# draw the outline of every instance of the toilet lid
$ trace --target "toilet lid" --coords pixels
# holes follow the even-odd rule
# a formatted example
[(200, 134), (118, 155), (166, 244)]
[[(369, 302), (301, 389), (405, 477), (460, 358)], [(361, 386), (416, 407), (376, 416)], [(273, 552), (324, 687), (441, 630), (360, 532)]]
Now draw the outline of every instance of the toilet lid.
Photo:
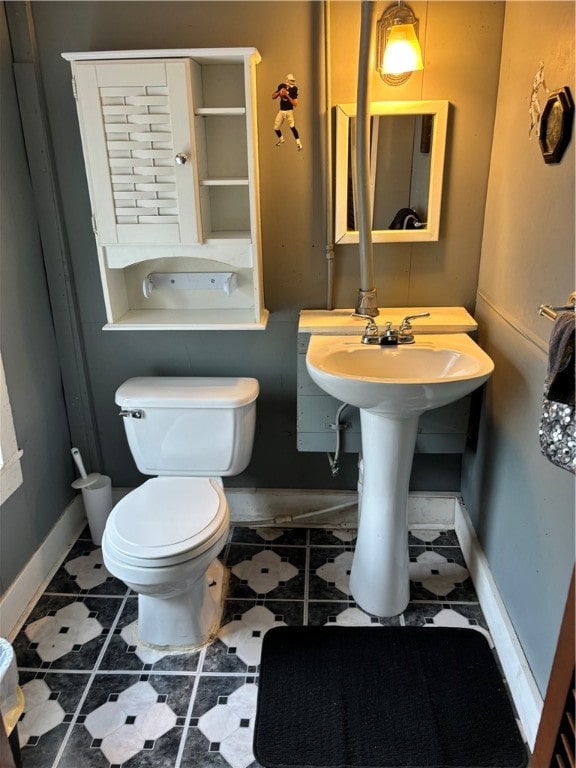
[(196, 477), (162, 477), (149, 480), (122, 499), (111, 512), (106, 525), (106, 538), (118, 555), (131, 562), (154, 561), (150, 566), (158, 566), (192, 550), (197, 550), (216, 533), (225, 521), (228, 508), (223, 490), (213, 479)]

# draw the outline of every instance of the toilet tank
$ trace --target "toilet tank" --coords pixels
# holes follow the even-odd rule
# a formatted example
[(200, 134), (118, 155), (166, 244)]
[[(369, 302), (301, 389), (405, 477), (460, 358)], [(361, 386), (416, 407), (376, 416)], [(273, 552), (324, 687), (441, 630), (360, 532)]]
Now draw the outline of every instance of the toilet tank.
[(129, 379), (117, 389), (115, 401), (120, 407), (128, 442), (138, 469), (145, 475), (198, 476), (225, 476), (238, 474), (244, 470), (251, 458), (255, 427), (256, 401), (259, 391), (258, 380), (249, 378), (150, 377)]

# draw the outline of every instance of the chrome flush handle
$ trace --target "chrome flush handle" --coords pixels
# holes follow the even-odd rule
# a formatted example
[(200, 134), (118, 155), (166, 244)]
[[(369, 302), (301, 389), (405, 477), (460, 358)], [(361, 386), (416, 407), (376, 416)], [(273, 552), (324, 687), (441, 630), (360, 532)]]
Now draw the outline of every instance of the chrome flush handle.
[(144, 412), (138, 409), (132, 410), (123, 409), (119, 412), (119, 416), (126, 418), (130, 418), (141, 419), (144, 417)]

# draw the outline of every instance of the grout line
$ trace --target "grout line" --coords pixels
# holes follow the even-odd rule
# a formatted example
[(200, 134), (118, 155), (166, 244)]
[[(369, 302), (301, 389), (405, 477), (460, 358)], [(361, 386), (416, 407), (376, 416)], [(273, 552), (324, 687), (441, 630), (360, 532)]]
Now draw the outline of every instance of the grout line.
[[(123, 669), (103, 670), (97, 669), (96, 674), (108, 677), (124, 675), (151, 675), (167, 677), (171, 676), (192, 677), (198, 674), (198, 671), (186, 670), (161, 670), (153, 669), (149, 670), (139, 669)], [(18, 667), (19, 672), (33, 673), (83, 675), (89, 677), (93, 673), (89, 670), (84, 670), (60, 668), (44, 668)], [(211, 672), (208, 674), (241, 674), (235, 672), (225, 673)]]
[(308, 626), (309, 614), (309, 604), (310, 566), (310, 533), (309, 529), (306, 533), (306, 541), (305, 562), (304, 569), (305, 567), (304, 580), (304, 594), (303, 617), (302, 622), (304, 626)]
[(201, 677), (207, 649), (205, 646), (201, 651), (191, 695), (188, 705), (184, 723), (182, 727), (183, 731), (175, 761), (174, 768), (180, 768), (186, 742), (190, 726), (190, 721), (192, 717), (193, 708), (195, 703), (197, 692)]

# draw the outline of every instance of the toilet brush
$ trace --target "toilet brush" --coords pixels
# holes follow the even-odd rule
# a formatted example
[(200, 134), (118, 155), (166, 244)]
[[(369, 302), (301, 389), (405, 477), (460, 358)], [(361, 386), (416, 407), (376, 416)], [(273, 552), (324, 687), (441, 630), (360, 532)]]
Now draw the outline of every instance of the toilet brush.
[(72, 483), (72, 488), (82, 490), (83, 501), (93, 543), (97, 545), (101, 544), (106, 521), (113, 506), (111, 481), (110, 477), (96, 473), (87, 474), (79, 449), (74, 446), (70, 451), (81, 476)]
[(79, 471), (81, 477), (76, 480), (72, 483), (72, 487), (79, 489), (85, 488), (95, 482), (100, 475), (97, 473), (93, 473), (87, 474), (79, 449), (77, 447), (73, 447), (71, 451), (74, 461)]

